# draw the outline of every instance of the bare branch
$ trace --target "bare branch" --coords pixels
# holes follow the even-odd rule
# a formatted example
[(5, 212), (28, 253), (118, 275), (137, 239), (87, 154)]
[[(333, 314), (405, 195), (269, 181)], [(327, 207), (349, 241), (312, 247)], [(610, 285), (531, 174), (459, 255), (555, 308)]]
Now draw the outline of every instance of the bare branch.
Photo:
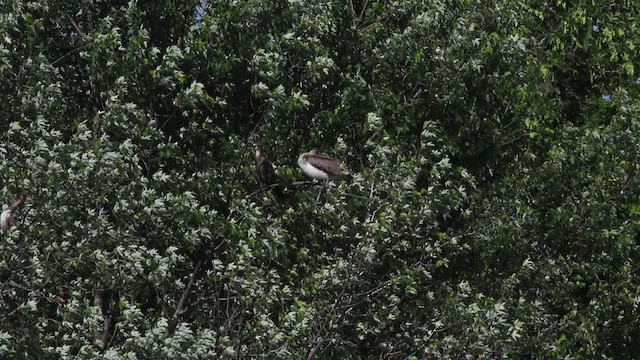
[(112, 309), (112, 303), (108, 300), (104, 290), (96, 290), (94, 293), (94, 306), (100, 308), (103, 316), (103, 326), (101, 330), (96, 330), (93, 337), (92, 343), (95, 344), (96, 340), (102, 341), (102, 348), (106, 349), (108, 346), (110, 338), (114, 325), (114, 315)]
[(363, 6), (359, 16), (356, 22), (355, 27), (356, 27), (362, 23), (364, 18), (365, 10), (366, 10), (368, 6), (369, 0), (366, 0)]
[(257, 190), (246, 196), (247, 199), (252, 197), (263, 192), (269, 191), (273, 188), (280, 186), (290, 187), (291, 186), (300, 186), (317, 185), (321, 185), (321, 184), (315, 181), (294, 181), (296, 182), (284, 183), (277, 183), (263, 186)]
[(84, 38), (86, 35), (80, 28), (76, 21), (69, 15), (68, 16), (72, 25), (78, 34), (79, 35)]
[(197, 276), (204, 260), (200, 259), (196, 264), (194, 268), (193, 272), (187, 285), (184, 290), (173, 315), (169, 322), (166, 332), (166, 336), (172, 336), (178, 323), (178, 319), (185, 311), (185, 303), (190, 291), (194, 284)]

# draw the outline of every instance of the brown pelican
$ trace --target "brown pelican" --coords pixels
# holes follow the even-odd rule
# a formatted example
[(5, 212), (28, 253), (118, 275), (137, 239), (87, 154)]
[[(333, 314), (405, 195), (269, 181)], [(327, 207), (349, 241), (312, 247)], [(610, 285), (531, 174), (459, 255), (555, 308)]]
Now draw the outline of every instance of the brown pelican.
[(315, 179), (328, 181), (338, 179), (344, 179), (349, 180), (351, 176), (347, 174), (343, 174), (343, 170), (342, 162), (323, 153), (316, 149), (314, 149), (306, 153), (301, 154), (298, 159), (298, 165), (307, 176)]
[[(266, 185), (272, 185), (278, 183), (276, 175), (272, 165), (263, 152), (262, 148), (262, 144), (258, 142), (256, 144), (255, 163), (256, 171), (261, 182)], [(274, 194), (281, 200), (284, 196), (282, 186), (277, 186), (273, 188)]]

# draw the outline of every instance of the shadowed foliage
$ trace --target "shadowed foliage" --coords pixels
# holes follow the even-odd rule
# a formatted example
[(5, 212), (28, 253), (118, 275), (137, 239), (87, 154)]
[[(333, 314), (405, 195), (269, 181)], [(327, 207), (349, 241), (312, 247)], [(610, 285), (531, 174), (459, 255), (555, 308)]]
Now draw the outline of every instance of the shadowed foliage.
[[(0, 246), (0, 359), (161, 359), (258, 358), (279, 359), (638, 358), (639, 351), (640, 184), (638, 180), (640, 139), (640, 2), (573, 1), (466, 1), (284, 0), (149, 2), (104, 1), (82, 2), (5, 0), (0, 6), (0, 180), (5, 210), (20, 193), (27, 197)], [(317, 147), (341, 161), (353, 181), (314, 182), (298, 168), (298, 155)], [(259, 137), (267, 145), (269, 168), (278, 176), (259, 178), (253, 141)], [(269, 192), (285, 188), (286, 197), (273, 197)]]

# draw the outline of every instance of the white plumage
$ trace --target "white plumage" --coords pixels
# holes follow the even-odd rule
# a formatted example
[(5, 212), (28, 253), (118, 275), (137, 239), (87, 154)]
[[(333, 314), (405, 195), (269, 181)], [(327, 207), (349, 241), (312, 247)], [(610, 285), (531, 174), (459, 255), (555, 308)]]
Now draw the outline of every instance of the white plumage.
[(343, 171), (342, 163), (340, 160), (330, 157), (316, 149), (314, 149), (306, 153), (301, 154), (298, 159), (298, 165), (306, 175), (312, 178), (326, 181), (340, 178)]

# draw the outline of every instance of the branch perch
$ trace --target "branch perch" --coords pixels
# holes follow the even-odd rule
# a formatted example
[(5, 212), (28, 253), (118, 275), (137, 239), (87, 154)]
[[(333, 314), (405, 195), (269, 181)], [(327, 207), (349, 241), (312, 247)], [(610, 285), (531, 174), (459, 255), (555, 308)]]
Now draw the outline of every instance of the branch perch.
[(283, 187), (292, 186), (298, 186), (317, 185), (321, 185), (317, 182), (313, 181), (294, 181), (296, 182), (281, 183), (277, 183), (263, 186), (257, 190), (246, 196), (247, 199), (252, 197), (260, 193), (268, 191), (279, 186), (285, 186)]

